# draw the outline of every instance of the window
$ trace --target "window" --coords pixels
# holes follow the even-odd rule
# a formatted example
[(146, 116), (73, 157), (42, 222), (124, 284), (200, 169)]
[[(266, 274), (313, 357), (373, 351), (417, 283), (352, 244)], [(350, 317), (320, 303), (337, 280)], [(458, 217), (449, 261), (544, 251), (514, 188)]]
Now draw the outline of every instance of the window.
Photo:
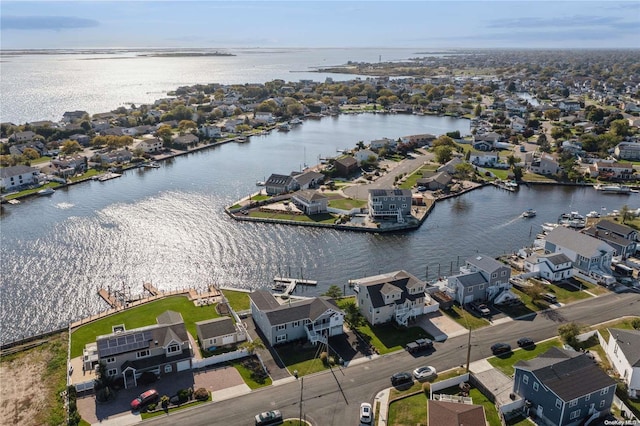
[(603, 408), (606, 402), (605, 400), (602, 400), (599, 405), (600, 408)]
[(562, 406), (562, 401), (560, 399), (556, 399), (556, 403), (555, 404), (556, 408), (560, 409)]
[(285, 334), (281, 335), (278, 335), (276, 338), (276, 343), (286, 341), (287, 339), (287, 335)]
[(181, 346), (175, 343), (171, 343), (167, 348), (167, 353), (170, 354), (174, 353), (181, 352)]
[(166, 373), (170, 373), (172, 372), (172, 368), (171, 364), (168, 364), (164, 366), (164, 372)]
[(281, 325), (277, 325), (276, 328), (277, 331), (284, 330), (286, 329), (286, 324), (279, 324)]
[(585, 401), (589, 401), (590, 399), (590, 394), (589, 394), (585, 396)]
[(538, 391), (539, 387), (538, 382), (534, 382), (533, 385), (533, 389), (534, 391)]
[(479, 290), (483, 290), (484, 288), (484, 283), (479, 285)]
[(501, 274), (501, 276), (504, 276), (502, 277), (506, 276), (507, 272), (508, 271), (502, 271)]
[(579, 409), (574, 411), (570, 413), (570, 419), (574, 419), (579, 417), (580, 415), (581, 410)]
[(116, 358), (114, 357), (110, 357), (106, 359), (107, 364), (114, 363), (116, 360)]
[(467, 290), (468, 293), (471, 293), (472, 292), (472, 288), (470, 287), (468, 287)]
[(406, 208), (407, 206), (407, 204), (402, 204), (402, 208)]
[(601, 390), (600, 395), (605, 395), (609, 392), (609, 388), (605, 388)]
[(295, 321), (292, 323), (292, 327), (299, 327), (300, 325), (300, 321)]
[(526, 375), (523, 375), (523, 383), (528, 384), (529, 380), (528, 375), (524, 374)]
[(147, 349), (139, 351), (138, 351), (136, 355), (136, 358), (141, 358), (146, 357), (150, 355), (150, 351)]
[(614, 348), (614, 354), (617, 354), (618, 350), (618, 346), (617, 341)]
[(390, 204), (389, 206), (389, 210), (394, 210), (396, 209), (396, 205), (394, 204)]
[(573, 407), (577, 405), (578, 404), (578, 400), (576, 399), (573, 400), (569, 402), (569, 407)]
[(109, 369), (107, 372), (107, 376), (112, 377), (116, 375), (117, 375), (117, 369)]
[(498, 274), (497, 276), (497, 273), (493, 272), (495, 273), (492, 273), (491, 278), (497, 278)]

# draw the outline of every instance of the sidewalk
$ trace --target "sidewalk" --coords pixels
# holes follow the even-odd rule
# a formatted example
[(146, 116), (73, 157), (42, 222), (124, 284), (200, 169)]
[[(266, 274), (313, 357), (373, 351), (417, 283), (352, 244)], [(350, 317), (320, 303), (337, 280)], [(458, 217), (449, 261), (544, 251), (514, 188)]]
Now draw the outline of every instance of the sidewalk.
[(388, 409), (389, 401), (390, 388), (386, 388), (380, 392), (375, 396), (374, 412), (375, 414), (375, 404), (378, 404), (380, 408), (378, 413), (377, 424), (379, 426), (387, 426)]

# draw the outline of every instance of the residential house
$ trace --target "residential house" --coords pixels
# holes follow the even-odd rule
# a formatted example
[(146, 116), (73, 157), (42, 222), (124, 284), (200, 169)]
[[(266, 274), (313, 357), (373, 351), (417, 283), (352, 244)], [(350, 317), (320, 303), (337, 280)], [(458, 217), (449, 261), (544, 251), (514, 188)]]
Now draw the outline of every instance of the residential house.
[(390, 151), (394, 151), (396, 147), (397, 143), (397, 141), (393, 139), (385, 138), (381, 138), (383, 139), (378, 139), (370, 141), (369, 147), (373, 150), (378, 150), (382, 148), (385, 148)]
[(199, 143), (199, 139), (196, 135), (189, 133), (181, 136), (176, 137), (172, 142), (173, 145), (185, 149), (189, 147), (197, 145)]
[(543, 152), (540, 157), (534, 157), (531, 162), (527, 165), (527, 169), (532, 173), (546, 175), (555, 175), (561, 172), (562, 170), (557, 160), (552, 156)]
[(489, 152), (483, 151), (471, 151), (470, 153), (469, 162), (474, 165), (481, 166), (486, 166), (490, 167), (496, 165), (499, 157), (497, 152), (493, 151)]
[(613, 328), (608, 330), (609, 338), (604, 349), (611, 363), (619, 375), (627, 386), (628, 395), (632, 398), (638, 398), (640, 395), (640, 330), (629, 330)]
[(551, 282), (556, 282), (571, 278), (573, 275), (573, 265), (571, 259), (563, 253), (543, 254), (533, 253), (524, 260), (524, 267), (526, 271), (537, 273), (539, 277), (541, 277)]
[(51, 160), (51, 165), (56, 169), (55, 174), (64, 178), (66, 178), (74, 175), (77, 173), (82, 173), (86, 171), (87, 167), (87, 160), (85, 156), (80, 155), (76, 155), (72, 157), (63, 158), (59, 158)]
[(99, 132), (103, 136), (124, 136), (123, 128), (121, 127), (110, 127)]
[(517, 362), (514, 366), (514, 393), (530, 403), (530, 414), (535, 415), (537, 424), (560, 426), (577, 426), (592, 418), (597, 418), (609, 413), (615, 392), (616, 382), (610, 377), (585, 353), (553, 347), (543, 354), (531, 360)]
[(484, 133), (476, 134), (473, 136), (472, 147), (475, 149), (481, 151), (489, 151), (494, 149), (496, 143), (502, 140), (502, 136), (495, 132), (488, 132)]
[(573, 266), (578, 272), (588, 275), (592, 272), (597, 273), (604, 273), (604, 271), (610, 271), (610, 267), (615, 249), (605, 242), (585, 234), (577, 232), (562, 226), (558, 226), (547, 234), (544, 245), (544, 249), (546, 253), (564, 253), (572, 262)]
[(196, 322), (196, 328), (199, 344), (202, 349), (212, 351), (218, 348), (232, 346), (247, 339), (245, 330), (236, 323), (229, 317), (222, 317)]
[(443, 190), (447, 188), (451, 183), (453, 179), (451, 175), (445, 171), (441, 171), (443, 172), (438, 172), (432, 175), (427, 177), (423, 177), (417, 180), (416, 183), (419, 186), (423, 186), (430, 190)]
[(92, 129), (97, 132), (100, 132), (105, 130), (111, 127), (111, 125), (109, 121), (105, 120), (91, 120), (90, 124), (91, 124)]
[(144, 152), (148, 154), (155, 153), (162, 151), (164, 147), (164, 144), (162, 140), (158, 138), (150, 138), (148, 139), (144, 139), (138, 143), (136, 147), (141, 148)]
[(267, 195), (277, 195), (289, 192), (295, 189), (296, 184), (292, 176), (282, 175), (276, 174), (272, 174), (265, 183), (265, 188)]
[(329, 337), (343, 334), (344, 314), (331, 299), (324, 297), (316, 297), (294, 302), (289, 299), (288, 303), (280, 304), (270, 292), (263, 290), (257, 290), (250, 294), (250, 302), (252, 317), (256, 325), (261, 331), (265, 338), (265, 343), (271, 345), (280, 344), (302, 339), (306, 339), (314, 344), (321, 343), (327, 343)]
[(32, 131), (19, 131), (21, 132), (16, 132), (9, 136), (9, 140), (13, 142), (21, 143), (22, 142), (27, 142), (31, 141), (36, 137), (36, 133)]
[(483, 405), (468, 404), (456, 402), (433, 400), (427, 400), (428, 426), (486, 426), (487, 422)]
[(592, 165), (592, 172), (598, 177), (604, 179), (626, 180), (633, 179), (635, 170), (634, 172), (633, 163), (610, 162), (598, 161)]
[(271, 112), (256, 112), (255, 115), (254, 119), (257, 123), (270, 125), (275, 124), (276, 121), (275, 118)]
[(518, 116), (514, 116), (510, 117), (510, 127), (514, 132), (519, 133), (523, 132), (527, 127), (526, 121), (522, 118)]
[(104, 153), (99, 153), (95, 154), (101, 162), (109, 164), (112, 163), (125, 163), (130, 162), (134, 155), (129, 151), (125, 149)]
[(477, 255), (467, 258), (464, 266), (460, 267), (460, 273), (447, 279), (447, 287), (454, 293), (456, 301), (461, 304), (466, 304), (475, 301), (480, 301), (493, 300), (502, 293), (508, 291), (511, 287), (509, 281), (511, 273), (510, 267), (484, 254), (477, 254)]
[(405, 221), (405, 217), (411, 214), (411, 203), (412, 195), (410, 190), (406, 189), (370, 189), (368, 193), (368, 203), (369, 215), (372, 220), (378, 220), (395, 219), (396, 222), (401, 223)]
[(402, 326), (407, 326), (409, 321), (418, 317), (424, 313), (426, 283), (404, 270), (389, 273), (366, 277), (350, 281), (356, 293), (356, 302), (359, 310), (371, 325), (381, 324), (393, 321)]
[(41, 141), (35, 141), (19, 144), (9, 146), (9, 154), (14, 155), (21, 155), (24, 153), (25, 149), (29, 148), (34, 150), (41, 156), (47, 154), (46, 145)]
[(343, 177), (347, 177), (357, 171), (358, 161), (352, 156), (345, 156), (340, 158), (339, 158), (334, 161), (334, 166), (336, 170), (336, 175)]
[(66, 123), (70, 123), (81, 119), (88, 114), (86, 111), (81, 111), (77, 110), (75, 111), (69, 111), (64, 113), (63, 115), (62, 122)]
[(374, 152), (368, 149), (361, 149), (363, 150), (359, 150), (354, 153), (354, 158), (356, 159), (358, 166), (362, 165), (362, 162), (368, 162), (371, 158), (374, 162), (378, 160), (378, 155)]
[(222, 134), (221, 130), (218, 126), (208, 125), (204, 125), (199, 128), (200, 133), (204, 136), (208, 138), (218, 138), (222, 136)]
[(13, 166), (0, 168), (1, 187), (3, 191), (12, 191), (24, 186), (34, 184), (38, 182), (38, 176), (39, 172), (37, 168), (22, 165)]
[(294, 188), (303, 190), (316, 188), (324, 182), (325, 177), (323, 174), (313, 171), (307, 171), (302, 173), (296, 172), (292, 172), (291, 175), (295, 182)]
[(638, 231), (628, 226), (608, 220), (601, 220), (593, 226), (582, 231), (586, 234), (605, 242), (615, 249), (615, 256), (619, 256), (624, 260), (636, 253), (638, 247), (639, 235)]
[(69, 136), (69, 139), (77, 142), (81, 145), (85, 147), (89, 146), (91, 141), (91, 139), (88, 135), (79, 133)]
[[(161, 377), (185, 370), (191, 369), (192, 350), (186, 328), (181, 314), (173, 311), (167, 311), (157, 317), (157, 324), (130, 330), (126, 330), (124, 325), (116, 326), (111, 334), (97, 336), (95, 346), (97, 350), (97, 362), (105, 364), (108, 376), (115, 378), (122, 376), (124, 380), (125, 388), (137, 387), (137, 380), (143, 372), (150, 371)], [(94, 369), (93, 363), (85, 356), (84, 370)], [(85, 350), (85, 354), (92, 352), (91, 344)]]
[(634, 142), (620, 142), (614, 149), (614, 156), (619, 160), (640, 161), (640, 143)]
[(429, 146), (436, 138), (436, 136), (432, 134), (418, 134), (412, 135), (402, 137), (401, 140), (404, 143), (411, 144), (415, 144), (419, 147)]
[(565, 112), (569, 112), (580, 111), (581, 109), (580, 102), (576, 101), (564, 100), (560, 102), (559, 101), (558, 107), (561, 111)]
[(313, 190), (301, 190), (293, 194), (291, 201), (307, 215), (312, 215), (326, 213), (329, 199), (325, 196)]
[(460, 157), (455, 157), (451, 159), (451, 160), (444, 164), (438, 167), (437, 172), (442, 172), (444, 171), (450, 174), (450, 175), (454, 175), (456, 171), (456, 165), (460, 164), (464, 162)]

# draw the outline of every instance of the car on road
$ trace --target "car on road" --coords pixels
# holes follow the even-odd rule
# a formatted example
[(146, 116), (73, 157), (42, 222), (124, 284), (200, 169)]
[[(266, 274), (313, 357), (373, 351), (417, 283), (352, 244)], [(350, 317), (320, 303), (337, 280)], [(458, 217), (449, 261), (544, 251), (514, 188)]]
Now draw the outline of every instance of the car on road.
[(418, 380), (426, 380), (434, 378), (437, 376), (437, 372), (435, 368), (432, 366), (423, 366), (418, 368), (413, 371), (413, 376)]
[(158, 400), (159, 396), (158, 392), (154, 389), (151, 389), (144, 392), (132, 401), (130, 405), (132, 410), (139, 410), (149, 404)]
[(433, 348), (433, 343), (430, 339), (422, 338), (421, 338), (407, 344), (405, 348), (408, 352), (412, 353), (416, 353), (424, 350)]
[(407, 372), (398, 372), (400, 373), (395, 373), (391, 378), (391, 382), (393, 386), (396, 386), (408, 383), (412, 383), (413, 379), (411, 375)]
[(372, 409), (372, 405), (368, 403), (362, 403), (360, 407), (360, 422), (364, 424), (371, 424), (373, 419)]
[(491, 350), (494, 355), (502, 354), (511, 352), (511, 347), (509, 344), (500, 342), (496, 343), (491, 346)]
[(416, 191), (423, 192), (427, 191), (428, 188), (424, 186), (418, 186)]
[(275, 425), (283, 423), (283, 416), (279, 410), (272, 410), (270, 411), (263, 412), (255, 416), (255, 425), (260, 426)]
[(518, 347), (519, 346), (524, 348), (526, 347), (530, 347), (535, 345), (535, 343), (533, 340), (533, 339), (527, 337), (523, 337), (517, 340)]

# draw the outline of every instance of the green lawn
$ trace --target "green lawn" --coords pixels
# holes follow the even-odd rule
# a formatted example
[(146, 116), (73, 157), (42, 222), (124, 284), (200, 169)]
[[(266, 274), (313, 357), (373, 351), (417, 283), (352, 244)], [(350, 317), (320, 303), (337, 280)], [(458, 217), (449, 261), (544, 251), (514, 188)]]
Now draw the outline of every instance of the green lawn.
[(68, 178), (73, 182), (79, 181), (81, 180), (90, 178), (97, 175), (102, 173), (95, 169), (89, 169), (89, 170), (79, 176), (75, 176)]
[(490, 168), (484, 167), (485, 170), (489, 171), (494, 174), (497, 178), (504, 180), (507, 180), (509, 175), (510, 171), (509, 169), (504, 169)]
[(427, 398), (424, 393), (421, 393), (394, 401), (389, 406), (387, 424), (397, 426), (407, 426), (426, 425), (427, 419)]
[(544, 286), (545, 290), (556, 295), (558, 301), (565, 304), (592, 297), (587, 293), (583, 291), (580, 291), (579, 287), (575, 287), (571, 285), (565, 284), (549, 284)]
[(508, 354), (500, 355), (499, 357), (495, 356), (488, 359), (488, 362), (503, 373), (510, 377), (514, 374), (514, 370), (513, 365), (517, 362), (523, 360), (530, 360), (543, 353), (552, 347), (561, 347), (562, 344), (558, 338), (550, 340), (538, 344), (532, 349), (514, 349), (514, 351)]
[(543, 175), (535, 174), (526, 172), (523, 176), (522, 180), (524, 181), (539, 182), (556, 182), (555, 180)]
[(465, 328), (471, 328), (472, 330), (484, 327), (490, 324), (487, 319), (478, 317), (464, 310), (458, 305), (454, 305), (451, 309), (441, 310), (446, 314), (453, 319), (458, 323)]
[(319, 350), (320, 346), (302, 345), (298, 343), (290, 343), (288, 344), (276, 346), (275, 349), (290, 373), (293, 374), (294, 370), (297, 370), (299, 376), (309, 375), (324, 370), (328, 368), (320, 359), (321, 350)]
[(416, 186), (417, 180), (423, 177), (423, 175), (433, 172), (440, 166), (436, 164), (428, 164), (422, 166), (407, 176), (403, 182), (399, 184), (399, 188), (404, 189), (410, 189)]
[(343, 198), (339, 199), (330, 200), (328, 204), (330, 208), (331, 207), (340, 209), (345, 210), (350, 210), (354, 208), (361, 208), (367, 205), (367, 201), (348, 198)]
[(227, 300), (229, 304), (236, 312), (248, 310), (250, 309), (250, 304), (249, 293), (245, 292), (236, 291), (230, 290), (221, 290)]
[[(247, 367), (246, 362), (242, 360), (235, 361), (229, 362), (240, 374), (244, 381), (252, 390), (271, 385), (273, 380), (268, 376), (264, 378), (255, 377), (254, 370)], [(262, 368), (258, 361), (256, 357), (253, 357), (255, 364), (256, 362), (260, 368)]]
[(30, 162), (32, 166), (38, 164), (40, 164), (48, 162), (51, 160), (51, 157), (45, 156), (43, 156), (36, 159), (30, 161), (32, 162)]
[(609, 333), (607, 329), (610, 328), (618, 328), (622, 329), (633, 330), (632, 321), (636, 318), (640, 318), (640, 317), (630, 317), (632, 318), (627, 318), (619, 320), (612, 321), (605, 324), (597, 328), (603, 337), (608, 341), (609, 337)]
[(249, 217), (266, 218), (270, 219), (283, 220), (302, 222), (310, 222), (321, 223), (334, 224), (337, 216), (328, 213), (326, 214), (320, 214), (311, 216), (279, 213), (272, 213), (266, 212), (254, 211), (249, 213)]
[(427, 337), (425, 338), (434, 339), (429, 335), (420, 327), (412, 327), (404, 329), (399, 329), (389, 324), (375, 326), (371, 326), (367, 323), (365, 326), (358, 327), (358, 331), (365, 340), (366, 340), (378, 350), (379, 354), (384, 354), (394, 352), (403, 349), (406, 344), (419, 338)]
[(82, 356), (82, 350), (86, 344), (95, 341), (97, 336), (112, 333), (112, 326), (124, 324), (127, 330), (155, 324), (157, 316), (168, 310), (176, 311), (182, 314), (188, 332), (193, 336), (197, 336), (195, 322), (213, 318), (219, 317), (214, 305), (196, 307), (186, 296), (173, 296), (141, 305), (95, 321), (82, 326), (75, 330), (71, 336), (71, 358)]
[(271, 196), (265, 195), (254, 195), (253, 197), (252, 195), (250, 199), (253, 201), (261, 201), (266, 200), (270, 198), (271, 198)]
[(474, 404), (478, 405), (482, 405), (484, 408), (486, 419), (489, 425), (494, 426), (500, 426), (501, 424), (500, 418), (496, 408), (495, 404), (491, 401), (483, 394), (476, 388), (471, 388), (469, 394), (472, 399)]

